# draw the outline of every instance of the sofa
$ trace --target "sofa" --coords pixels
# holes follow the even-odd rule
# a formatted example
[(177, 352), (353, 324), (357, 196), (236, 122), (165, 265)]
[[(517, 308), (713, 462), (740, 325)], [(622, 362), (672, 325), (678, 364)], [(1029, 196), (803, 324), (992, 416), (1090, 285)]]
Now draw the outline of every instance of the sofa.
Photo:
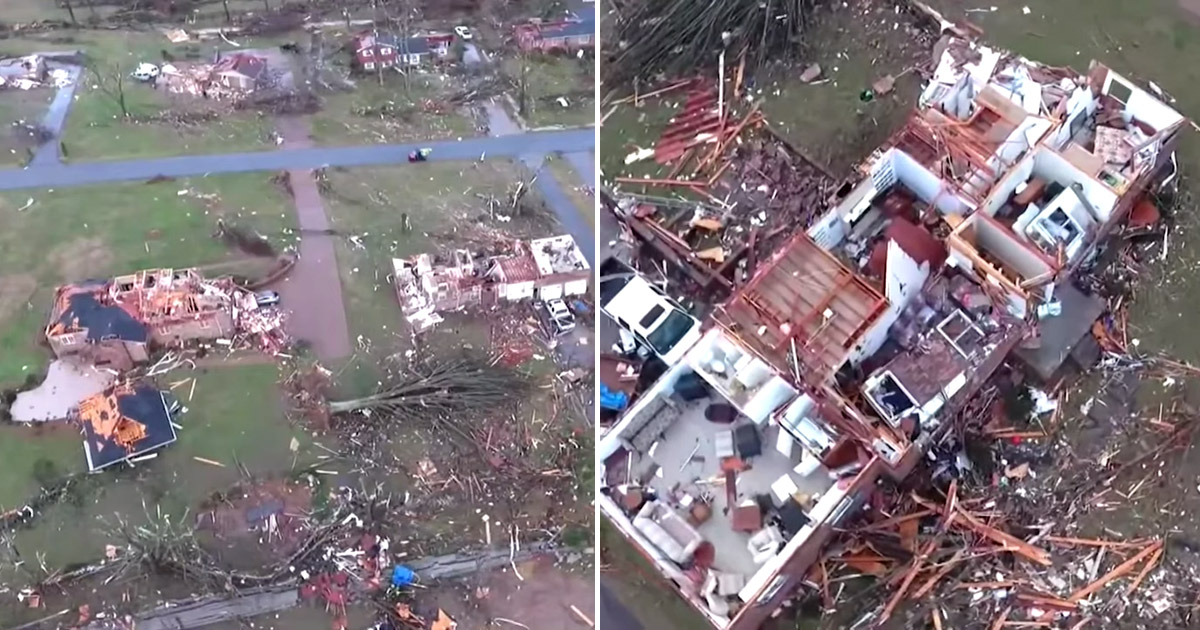
[(688, 523), (686, 519), (669, 506), (659, 501), (655, 500), (646, 502), (633, 521), (633, 526), (670, 559), (681, 564), (689, 562), (696, 550), (704, 540), (697, 530)]

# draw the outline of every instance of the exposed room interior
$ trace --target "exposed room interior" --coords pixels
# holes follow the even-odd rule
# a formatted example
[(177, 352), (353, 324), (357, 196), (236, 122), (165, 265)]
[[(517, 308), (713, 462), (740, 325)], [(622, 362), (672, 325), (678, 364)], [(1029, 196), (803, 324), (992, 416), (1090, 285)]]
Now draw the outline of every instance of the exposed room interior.
[[(820, 523), (849, 509), (842, 505), (847, 489), (871, 459), (849, 440), (837, 440), (831, 429), (819, 420), (805, 420), (819, 413), (812, 407), (776, 405), (770, 421), (749, 419), (718, 388), (684, 362), (671, 369), (627, 414), (599, 446), (598, 455), (604, 462), (603, 480), (613, 505), (626, 520), (638, 543), (659, 558), (660, 569), (713, 614), (723, 619), (759, 591), (787, 558), (781, 554), (794, 553)], [(784, 431), (777, 421), (786, 416), (792, 427)], [(798, 442), (791, 431), (803, 433), (807, 439)], [(700, 355), (687, 357), (696, 363)]]

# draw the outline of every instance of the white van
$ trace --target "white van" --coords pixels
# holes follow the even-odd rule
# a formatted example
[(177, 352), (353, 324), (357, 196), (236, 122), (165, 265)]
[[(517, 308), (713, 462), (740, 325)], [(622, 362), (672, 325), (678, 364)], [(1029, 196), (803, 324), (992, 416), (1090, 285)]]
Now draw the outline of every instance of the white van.
[(674, 365), (701, 338), (700, 323), (660, 289), (649, 282), (629, 266), (613, 258), (603, 262), (600, 267), (599, 296), (601, 310), (622, 328), (634, 335), (637, 340), (656, 354), (667, 365)]

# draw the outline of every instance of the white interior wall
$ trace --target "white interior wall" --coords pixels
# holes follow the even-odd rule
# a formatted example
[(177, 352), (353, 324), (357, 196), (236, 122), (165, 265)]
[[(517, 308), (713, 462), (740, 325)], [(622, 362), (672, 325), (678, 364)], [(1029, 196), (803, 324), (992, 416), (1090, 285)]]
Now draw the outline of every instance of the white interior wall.
[(1035, 253), (1021, 244), (1014, 235), (1001, 226), (974, 216), (970, 220), (974, 220), (974, 228), (976, 236), (975, 244), (977, 248), (991, 253), (1003, 261), (1025, 279), (1052, 272), (1052, 268)]
[(994, 186), (992, 194), (984, 203), (983, 211), (989, 216), (995, 216), (1010, 198), (1020, 184), (1027, 181), (1031, 177), (1035, 164), (1034, 157), (1030, 153)]
[(905, 152), (893, 149), (892, 165), (897, 181), (913, 192), (916, 196), (927, 203), (934, 203), (941, 214), (966, 215), (971, 209), (971, 205), (949, 190), (939, 195), (945, 185), (944, 181), (919, 163)]
[(762, 424), (773, 412), (798, 395), (797, 391), (784, 379), (780, 377), (775, 377), (762, 388), (745, 406), (741, 412), (757, 424)]
[(1078, 116), (1085, 116), (1094, 112), (1098, 104), (1089, 87), (1085, 85), (1076, 88), (1069, 96), (1063, 117), (1063, 122), (1055, 132), (1049, 143), (1053, 148), (1061, 150), (1067, 145), (1071, 137), (1071, 129), (1074, 119)]
[(1034, 176), (1069, 187), (1074, 183), (1078, 183), (1082, 186), (1084, 195), (1096, 211), (1098, 220), (1105, 221), (1111, 216), (1119, 196), (1106, 185), (1088, 175), (1073, 165), (1064, 157), (1051, 149), (1043, 147), (1035, 153)]
[(919, 264), (911, 257), (894, 241), (888, 241), (885, 281), (885, 294), (889, 303), (888, 308), (880, 318), (866, 331), (851, 353), (849, 360), (853, 365), (858, 365), (877, 352), (887, 340), (889, 330), (909, 303), (919, 294), (930, 274), (928, 262)]
[(1183, 116), (1152, 95), (1110, 69), (1102, 88), (1102, 93), (1109, 94), (1112, 88), (1113, 83), (1117, 83), (1129, 90), (1131, 94), (1126, 103), (1125, 112), (1137, 119), (1150, 125), (1155, 131), (1159, 131), (1178, 123), (1183, 120)]

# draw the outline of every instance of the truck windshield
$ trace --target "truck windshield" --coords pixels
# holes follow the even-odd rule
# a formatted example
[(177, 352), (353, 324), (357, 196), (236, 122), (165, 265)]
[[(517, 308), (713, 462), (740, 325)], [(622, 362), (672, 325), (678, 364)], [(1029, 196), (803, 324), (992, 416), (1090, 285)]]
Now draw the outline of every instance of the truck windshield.
[(691, 317), (673, 308), (661, 325), (647, 335), (647, 341), (659, 355), (664, 355), (670, 352), (685, 334), (691, 329), (695, 322)]

